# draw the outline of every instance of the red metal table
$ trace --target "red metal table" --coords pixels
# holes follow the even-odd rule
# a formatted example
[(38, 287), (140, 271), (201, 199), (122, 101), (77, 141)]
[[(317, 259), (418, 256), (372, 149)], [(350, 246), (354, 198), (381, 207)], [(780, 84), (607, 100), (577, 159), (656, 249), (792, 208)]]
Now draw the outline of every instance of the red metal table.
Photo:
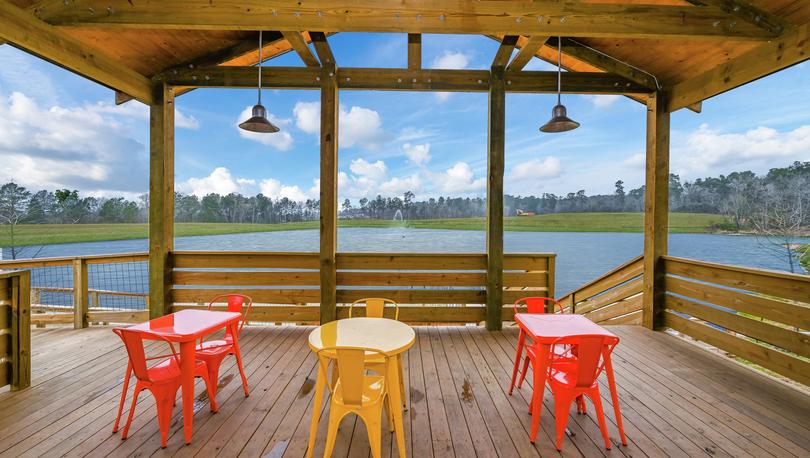
[(191, 443), (193, 420), (195, 349), (197, 340), (222, 328), (230, 327), (236, 357), (241, 360), (238, 344), (238, 324), (242, 314), (235, 312), (223, 312), (186, 309), (133, 326), (132, 329), (143, 330), (162, 335), (172, 342), (178, 343), (180, 348), (182, 403), (185, 443)]
[[(537, 366), (533, 372), (532, 421), (530, 440), (535, 441), (539, 428), (543, 394), (546, 384), (548, 355), (551, 346), (556, 340), (562, 337), (580, 335), (601, 335), (616, 337), (615, 335), (581, 315), (569, 314), (537, 314), (519, 313), (515, 315), (515, 320), (520, 329), (515, 365), (513, 373), (517, 372), (527, 334), (532, 340), (537, 356)], [(604, 363), (617, 422), (621, 426), (621, 415), (619, 407), (612, 364), (608, 353)]]

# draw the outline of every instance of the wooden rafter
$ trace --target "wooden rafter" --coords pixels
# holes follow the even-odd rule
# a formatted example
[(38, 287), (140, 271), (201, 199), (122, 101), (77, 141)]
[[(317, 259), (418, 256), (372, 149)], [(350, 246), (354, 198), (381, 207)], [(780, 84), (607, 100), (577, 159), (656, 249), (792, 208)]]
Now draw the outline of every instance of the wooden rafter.
[(422, 51), (422, 43), (421, 34), (408, 34), (408, 68), (414, 70), (421, 69)]
[(491, 65), (493, 67), (505, 67), (510, 58), (518, 40), (518, 36), (514, 35), (505, 35), (503, 38)]
[(793, 65), (810, 59), (810, 22), (785, 32), (779, 39), (763, 44), (740, 56), (703, 73), (676, 84), (670, 89), (667, 110), (673, 111), (693, 104)]
[(522, 70), (535, 55), (540, 48), (545, 44), (549, 37), (547, 36), (532, 36), (525, 41), (518, 53), (507, 66), (507, 70), (514, 71)]
[(344, 7), (334, 0), (313, 0), (305, 3), (284, 1), (248, 0), (237, 2), (212, 2), (208, 0), (165, 0), (158, 2), (133, 2), (129, 0), (73, 0), (38, 11), (41, 17), (52, 24), (78, 26), (87, 24), (123, 27), (160, 29), (257, 30), (273, 23), (273, 29), (287, 31), (309, 30), (374, 32), (516, 34), (525, 35), (644, 38), (661, 37), (714, 37), (756, 39), (774, 38), (777, 34), (745, 21), (739, 21), (720, 9), (709, 7), (649, 5), (595, 4), (560, 2), (515, 2), (442, 0), (406, 2), (395, 0), (357, 0)]
[(336, 64), (335, 58), (328, 42), (326, 36), (323, 32), (310, 32), (310, 37), (320, 60), (323, 65), (330, 64)]
[(148, 103), (152, 100), (152, 93), (149, 79), (84, 43), (60, 33), (53, 27), (39, 20), (27, 12), (3, 0), (0, 4), (0, 39), (4, 40), (56, 64), (109, 87), (122, 91)]
[[(417, 70), (382, 68), (337, 68), (338, 83), (339, 89), (370, 90), (445, 91), (483, 92), (489, 90), (490, 70)], [(232, 67), (216, 66), (207, 68), (183, 69), (164, 73), (157, 79), (172, 86), (185, 87), (232, 87), (251, 88), (257, 85), (256, 67)], [(622, 77), (607, 73), (571, 72), (564, 75), (562, 89), (564, 93), (613, 94), (647, 94), (650, 90)], [(262, 81), (265, 87), (293, 89), (311, 89), (321, 87), (321, 73), (319, 69), (303, 67), (270, 67), (263, 69)], [(552, 93), (557, 91), (557, 72), (537, 71), (507, 71), (504, 76), (507, 92), (542, 93)]]
[(320, 67), (320, 63), (310, 49), (307, 41), (301, 32), (287, 31), (281, 33), (303, 61), (308, 67)]
[[(628, 79), (653, 90), (658, 89), (658, 84), (654, 76), (643, 71), (628, 64), (613, 58), (606, 54), (580, 43), (574, 39), (562, 38), (562, 52), (581, 61), (607, 72), (614, 73), (623, 76)], [(556, 48), (557, 44), (557, 37), (553, 37), (548, 40), (548, 46)]]
[(691, 3), (700, 5), (704, 5), (717, 8), (741, 19), (775, 34), (781, 34), (785, 28), (785, 23), (780, 18), (745, 1), (739, 0), (686, 0)]

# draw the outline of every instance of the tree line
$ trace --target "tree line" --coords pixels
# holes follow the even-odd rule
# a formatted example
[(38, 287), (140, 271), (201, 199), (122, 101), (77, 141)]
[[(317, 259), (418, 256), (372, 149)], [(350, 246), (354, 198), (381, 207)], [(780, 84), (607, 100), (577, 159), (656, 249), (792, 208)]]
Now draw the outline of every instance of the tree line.
[[(810, 214), (810, 162), (796, 162), (788, 167), (771, 169), (765, 176), (746, 171), (682, 182), (678, 175), (669, 175), (670, 211), (720, 214), (729, 216), (733, 226), (727, 229), (752, 229), (769, 225), (763, 219), (776, 219), (775, 213), (793, 212), (789, 219), (802, 227), (807, 227)], [(32, 192), (10, 181), (0, 188), (0, 224), (146, 223), (148, 216), (148, 195), (143, 195), (134, 201), (122, 197), (102, 198), (81, 195), (77, 190), (61, 189), (53, 191), (43, 190)], [(319, 200), (313, 199), (297, 202), (286, 198), (274, 199), (263, 195), (247, 196), (236, 193), (222, 195), (214, 193), (203, 196), (175, 193), (175, 217), (178, 222), (275, 223), (315, 220), (319, 215)], [(363, 198), (356, 202), (346, 199), (341, 203), (340, 218), (397, 219), (435, 219), (485, 216), (486, 200), (481, 197), (441, 197), (416, 200), (413, 192), (407, 191), (400, 197)], [(538, 196), (506, 195), (504, 201), (506, 216), (530, 213), (540, 214), (574, 212), (643, 212), (645, 186), (626, 190), (623, 181), (618, 180), (612, 194), (586, 195), (584, 189), (558, 196), (548, 192)]]

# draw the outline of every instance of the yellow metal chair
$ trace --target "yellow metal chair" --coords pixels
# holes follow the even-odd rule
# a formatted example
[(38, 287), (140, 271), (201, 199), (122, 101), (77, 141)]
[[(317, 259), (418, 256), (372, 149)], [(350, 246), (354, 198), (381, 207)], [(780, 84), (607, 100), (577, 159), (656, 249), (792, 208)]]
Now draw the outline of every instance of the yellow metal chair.
[[(385, 407), (391, 432), (394, 428), (391, 405), (386, 408), (388, 383), (386, 379), (389, 357), (378, 350), (360, 347), (328, 347), (318, 351), (317, 356), (323, 372), (327, 374), (330, 361), (334, 362), (339, 374), (336, 379), (329, 383), (330, 399), (328, 426), (324, 457), (331, 457), (340, 423), (347, 414), (354, 413), (362, 419), (366, 426), (372, 457), (377, 458), (381, 457), (382, 421), (382, 414)], [(383, 370), (380, 375), (367, 373), (370, 359), (383, 361)]]
[[(399, 308), (398, 303), (390, 299), (380, 298), (364, 298), (353, 302), (349, 308), (349, 318), (351, 318), (354, 306), (361, 303), (365, 303), (366, 317), (377, 318), (383, 318), (386, 304), (391, 304), (394, 308), (394, 319), (398, 321)], [(407, 401), (406, 388), (404, 378), (404, 371), (402, 361), (400, 361), (399, 368), (399, 378), (398, 383), (400, 388), (402, 401), (403, 405), (403, 409), (407, 410)], [(372, 357), (367, 359), (367, 365), (369, 369), (377, 373), (382, 373), (384, 361), (379, 358)]]

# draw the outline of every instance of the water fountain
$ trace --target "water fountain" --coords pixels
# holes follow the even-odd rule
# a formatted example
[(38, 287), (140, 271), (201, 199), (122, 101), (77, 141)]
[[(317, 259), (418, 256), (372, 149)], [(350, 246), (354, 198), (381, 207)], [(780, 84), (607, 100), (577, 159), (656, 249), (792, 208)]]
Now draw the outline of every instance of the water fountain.
[(404, 221), (403, 215), (401, 210), (399, 209), (398, 208), (394, 215), (392, 220), (395, 221)]

